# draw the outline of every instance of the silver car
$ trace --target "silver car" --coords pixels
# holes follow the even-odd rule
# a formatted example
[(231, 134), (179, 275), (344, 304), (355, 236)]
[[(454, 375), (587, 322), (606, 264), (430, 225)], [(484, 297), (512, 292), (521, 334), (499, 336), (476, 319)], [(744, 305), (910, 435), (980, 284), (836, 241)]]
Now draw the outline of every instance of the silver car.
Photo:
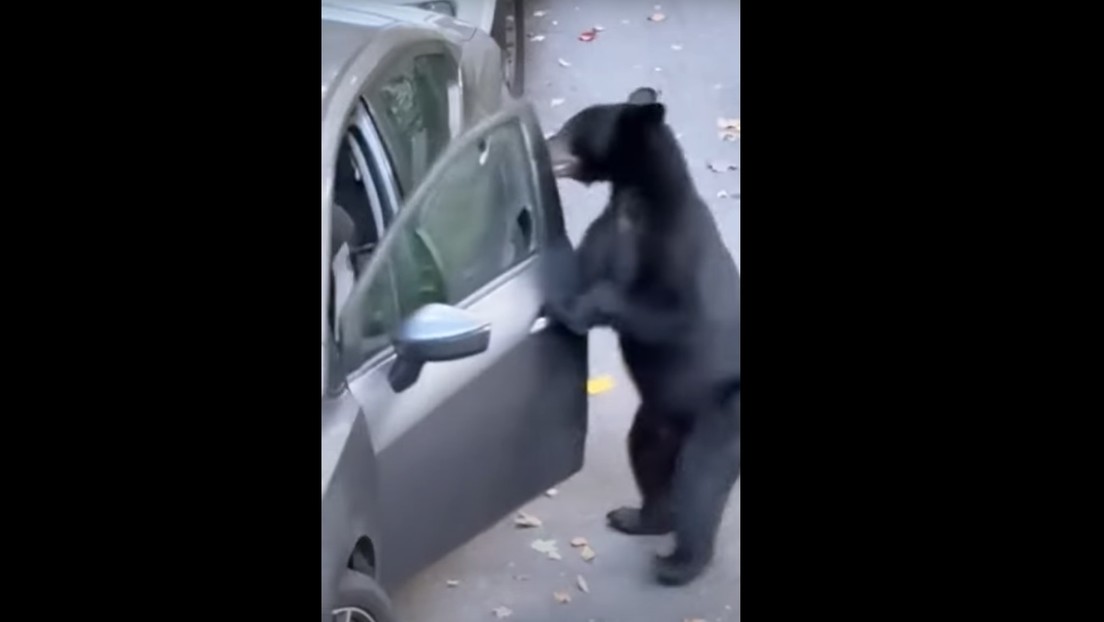
[(361, 2), (325, 0), (322, 10), (322, 567), (322, 619), (393, 621), (385, 592), (581, 467), (587, 426), (586, 341), (551, 325), (540, 315), (551, 252), (568, 244), (546, 145), (532, 109), (507, 95), (498, 46), (479, 30), (441, 14)]
[(414, 7), (436, 12), (455, 17), (484, 31), (489, 33), (505, 52), (504, 59), (506, 81), (512, 94), (520, 97), (524, 87), (524, 0), (382, 0), (388, 3)]

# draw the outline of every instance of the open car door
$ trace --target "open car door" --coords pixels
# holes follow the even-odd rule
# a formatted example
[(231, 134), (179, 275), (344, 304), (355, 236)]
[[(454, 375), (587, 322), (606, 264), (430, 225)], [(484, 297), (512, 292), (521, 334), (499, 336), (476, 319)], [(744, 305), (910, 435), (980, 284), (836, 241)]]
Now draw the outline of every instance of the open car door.
[(587, 423), (587, 342), (541, 317), (551, 251), (569, 248), (551, 165), (538, 123), (530, 105), (518, 102), (453, 141), (388, 230), (339, 316), (339, 340), (349, 389), (366, 414), (377, 457), (381, 530), (379, 575), (386, 587), (395, 585), (492, 525), (496, 520), (582, 468)]

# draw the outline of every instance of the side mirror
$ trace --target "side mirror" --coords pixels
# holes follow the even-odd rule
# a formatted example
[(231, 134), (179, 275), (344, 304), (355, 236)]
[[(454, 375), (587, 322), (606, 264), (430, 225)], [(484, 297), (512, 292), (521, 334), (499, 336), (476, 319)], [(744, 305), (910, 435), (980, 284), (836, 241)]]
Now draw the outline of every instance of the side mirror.
[(408, 389), (418, 378), (425, 362), (440, 362), (461, 359), (481, 353), (488, 348), (490, 339), (490, 325), (480, 320), (465, 310), (443, 304), (433, 303), (420, 308), (402, 323), (394, 337), (396, 359), (389, 373), (389, 381), (394, 391), (401, 392)]

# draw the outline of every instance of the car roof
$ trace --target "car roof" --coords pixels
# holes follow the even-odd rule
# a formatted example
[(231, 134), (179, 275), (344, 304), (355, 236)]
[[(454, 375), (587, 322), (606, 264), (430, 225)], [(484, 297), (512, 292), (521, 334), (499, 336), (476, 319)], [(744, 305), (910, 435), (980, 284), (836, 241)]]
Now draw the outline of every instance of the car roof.
[(369, 0), (323, 0), (322, 5), (322, 87), (323, 98), (348, 64), (383, 30), (396, 25), (403, 25), (433, 29), (452, 41), (461, 42), (469, 39), (476, 33), (474, 28), (443, 15), (409, 7), (384, 4)]

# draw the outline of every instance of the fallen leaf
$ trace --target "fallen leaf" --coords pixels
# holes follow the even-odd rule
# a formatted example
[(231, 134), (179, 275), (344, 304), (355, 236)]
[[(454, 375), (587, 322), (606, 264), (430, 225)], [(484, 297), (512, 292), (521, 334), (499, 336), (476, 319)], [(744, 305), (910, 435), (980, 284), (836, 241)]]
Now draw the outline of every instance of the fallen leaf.
[(666, 15), (662, 13), (657, 11), (648, 17), (648, 20), (654, 22), (661, 22), (667, 19)]
[(556, 107), (562, 105), (565, 101), (565, 99), (561, 98), (555, 98), (550, 101), (550, 106), (552, 107)]
[(553, 560), (561, 560), (562, 558), (558, 551), (557, 545), (555, 540), (536, 540), (531, 544), (531, 548), (546, 555)]
[(738, 170), (738, 166), (731, 162), (724, 160), (714, 160), (708, 162), (707, 165), (708, 169), (714, 172), (719, 173), (726, 172), (732, 170)]
[(570, 545), (575, 548), (583, 547), (588, 545), (588, 540), (584, 537), (575, 537), (570, 541)]
[(719, 118), (717, 121), (718, 128), (720, 128), (719, 136), (722, 140), (729, 141), (734, 141), (740, 139), (740, 119), (735, 119)]
[(571, 602), (571, 597), (569, 593), (565, 591), (558, 591), (553, 594), (556, 601), (561, 604), (566, 604)]
[(581, 32), (578, 38), (580, 41), (587, 42), (593, 41), (597, 37), (597, 32), (594, 28)]
[(608, 375), (603, 375), (592, 378), (587, 381), (587, 393), (590, 395), (598, 395), (609, 391), (614, 388), (614, 382), (612, 377)]
[(555, 488), (549, 488), (545, 493), (545, 495), (551, 498), (555, 497), (558, 493), (558, 490)]
[(558, 58), (558, 63), (563, 67), (571, 67), (571, 63), (566, 60), (562, 58)]
[(538, 10), (534, 12), (533, 16), (538, 18), (543, 17), (547, 14), (547, 11), (543, 10)]
[(447, 587), (452, 588), (458, 587), (460, 584), (460, 580), (451, 579), (446, 581), (446, 583)]
[(493, 615), (498, 619), (503, 619), (509, 617), (513, 615), (513, 611), (505, 606), (499, 606), (492, 610)]
[(577, 585), (580, 590), (585, 593), (589, 593), (590, 589), (588, 584), (585, 578), (581, 575), (577, 575), (576, 580)]
[(580, 551), (580, 555), (584, 561), (590, 562), (596, 557), (596, 553), (589, 545), (585, 545)]
[(539, 35), (534, 35), (529, 38), (530, 41), (535, 42), (539, 42), (544, 41), (546, 37), (542, 34), (537, 34)]
[(539, 518), (523, 511), (521, 511), (515, 516), (514, 525), (520, 528), (532, 528), (541, 527), (543, 523)]
[(726, 130), (734, 130), (738, 132), (740, 131), (740, 119), (718, 118), (717, 123), (719, 129)]
[(675, 51), (681, 51), (684, 47), (680, 44), (671, 44), (671, 49)]

